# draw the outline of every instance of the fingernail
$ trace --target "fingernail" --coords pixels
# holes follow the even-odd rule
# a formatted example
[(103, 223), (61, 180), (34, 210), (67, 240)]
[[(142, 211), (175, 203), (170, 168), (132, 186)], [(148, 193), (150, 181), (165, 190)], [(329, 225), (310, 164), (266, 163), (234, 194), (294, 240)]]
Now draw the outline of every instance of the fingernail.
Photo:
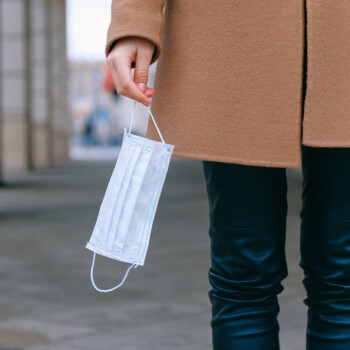
[(143, 83), (138, 83), (137, 86), (140, 91), (144, 91), (146, 87), (147, 86)]

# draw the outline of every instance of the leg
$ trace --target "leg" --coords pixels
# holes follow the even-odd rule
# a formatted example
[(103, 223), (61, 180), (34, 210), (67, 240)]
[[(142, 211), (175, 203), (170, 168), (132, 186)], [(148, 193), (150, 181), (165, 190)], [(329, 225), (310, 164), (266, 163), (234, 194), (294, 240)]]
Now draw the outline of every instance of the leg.
[(303, 184), (300, 236), (300, 251), (301, 257), (299, 265), (304, 271), (303, 283), (307, 293), (307, 297), (303, 303), (308, 306), (308, 323), (306, 335), (307, 350), (350, 350), (350, 344), (350, 148), (317, 148), (303, 146), (302, 153)]
[(211, 267), (209, 271), (209, 281), (212, 288), (208, 293), (212, 306), (212, 318), (211, 322), (213, 346), (214, 350), (279, 350), (279, 325), (277, 318), (279, 307), (277, 296), (284, 288), (280, 283), (288, 274), (285, 256), (285, 238), (287, 207), (287, 184), (285, 168), (260, 167), (218, 162), (203, 161), (204, 172), (210, 209), (210, 224), (209, 233), (211, 241)]

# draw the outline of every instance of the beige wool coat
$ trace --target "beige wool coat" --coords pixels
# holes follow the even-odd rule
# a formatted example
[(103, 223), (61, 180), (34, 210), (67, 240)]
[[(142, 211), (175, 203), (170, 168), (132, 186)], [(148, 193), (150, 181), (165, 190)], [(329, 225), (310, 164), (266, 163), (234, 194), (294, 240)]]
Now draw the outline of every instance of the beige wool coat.
[[(139, 36), (150, 40), (156, 45), (151, 64), (157, 61), (157, 66), (154, 87), (158, 93), (152, 98), (152, 112), (166, 142), (174, 144), (173, 156), (178, 157), (262, 166), (301, 168), (301, 144), (316, 147), (350, 147), (350, 0), (195, 0), (112, 0), (111, 21), (108, 30), (105, 51), (107, 57), (115, 40), (128, 36)], [(146, 138), (160, 140), (152, 121), (149, 120)], [(303, 86), (307, 86), (305, 102), (303, 96)]]

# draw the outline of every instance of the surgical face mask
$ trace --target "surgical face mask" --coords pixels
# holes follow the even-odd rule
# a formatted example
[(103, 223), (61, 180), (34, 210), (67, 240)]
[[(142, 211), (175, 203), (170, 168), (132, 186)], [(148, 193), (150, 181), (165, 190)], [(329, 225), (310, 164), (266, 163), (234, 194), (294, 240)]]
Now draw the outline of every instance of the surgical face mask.
[[(174, 145), (166, 144), (161, 134), (149, 106), (148, 109), (162, 142), (142, 137), (131, 133), (131, 129), (136, 106), (135, 99), (129, 131), (124, 130), (122, 143), (116, 164), (107, 187), (98, 215), (96, 223), (90, 239), (85, 248), (94, 252), (91, 270), (91, 280), (95, 289), (101, 292), (110, 292), (120, 287), (124, 282), (131, 268), (136, 268), (140, 265), (143, 267), (150, 240), (151, 231), (158, 203), (168, 169)], [(131, 264), (127, 270), (122, 281), (114, 287), (109, 289), (99, 289), (94, 282), (94, 267), (96, 254)]]

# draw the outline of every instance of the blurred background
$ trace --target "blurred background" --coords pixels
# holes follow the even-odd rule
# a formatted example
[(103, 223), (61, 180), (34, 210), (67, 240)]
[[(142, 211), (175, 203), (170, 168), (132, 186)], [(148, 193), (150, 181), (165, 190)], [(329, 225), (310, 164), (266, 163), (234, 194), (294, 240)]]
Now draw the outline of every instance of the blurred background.
[[(127, 125), (130, 117), (130, 99), (118, 96), (105, 63), (104, 50), (106, 35), (110, 17), (110, 1), (72, 0), (63, 1), (35, 0), (1, 0), (1, 108), (1, 174), (14, 170), (22, 170), (41, 167), (70, 156), (74, 158), (94, 156), (98, 148), (108, 148), (96, 153), (103, 154), (120, 144), (123, 127)], [(134, 133), (143, 133), (146, 127), (145, 109), (141, 108), (135, 122)], [(153, 84), (155, 65), (151, 65), (150, 84)], [(97, 146), (89, 154), (90, 146)]]
[[(111, 0), (0, 0), (0, 281), (0, 350), (39, 350), (118, 349), (129, 350), (186, 349), (211, 350), (209, 287), (207, 276), (209, 265), (208, 206), (201, 161), (178, 158), (172, 159), (157, 211), (145, 266), (132, 272), (121, 289), (111, 294), (101, 294), (95, 291), (90, 282), (91, 252), (84, 247), (92, 232), (100, 204), (118, 155), (124, 126), (129, 127), (133, 101), (116, 93), (105, 63), (104, 48), (110, 17)], [(302, 302), (305, 294), (301, 284), (302, 272), (298, 266), (299, 249), (300, 170), (288, 169), (289, 193), (289, 213), (287, 243), (289, 275), (284, 284), (285, 290), (280, 296), (281, 350), (303, 350), (307, 310)], [(96, 282), (103, 288), (109, 288), (120, 280), (126, 269), (125, 264), (98, 257), (96, 268)], [(138, 103), (132, 133), (143, 135), (147, 126), (147, 108)], [(156, 64), (150, 67), (149, 85), (153, 87)]]

